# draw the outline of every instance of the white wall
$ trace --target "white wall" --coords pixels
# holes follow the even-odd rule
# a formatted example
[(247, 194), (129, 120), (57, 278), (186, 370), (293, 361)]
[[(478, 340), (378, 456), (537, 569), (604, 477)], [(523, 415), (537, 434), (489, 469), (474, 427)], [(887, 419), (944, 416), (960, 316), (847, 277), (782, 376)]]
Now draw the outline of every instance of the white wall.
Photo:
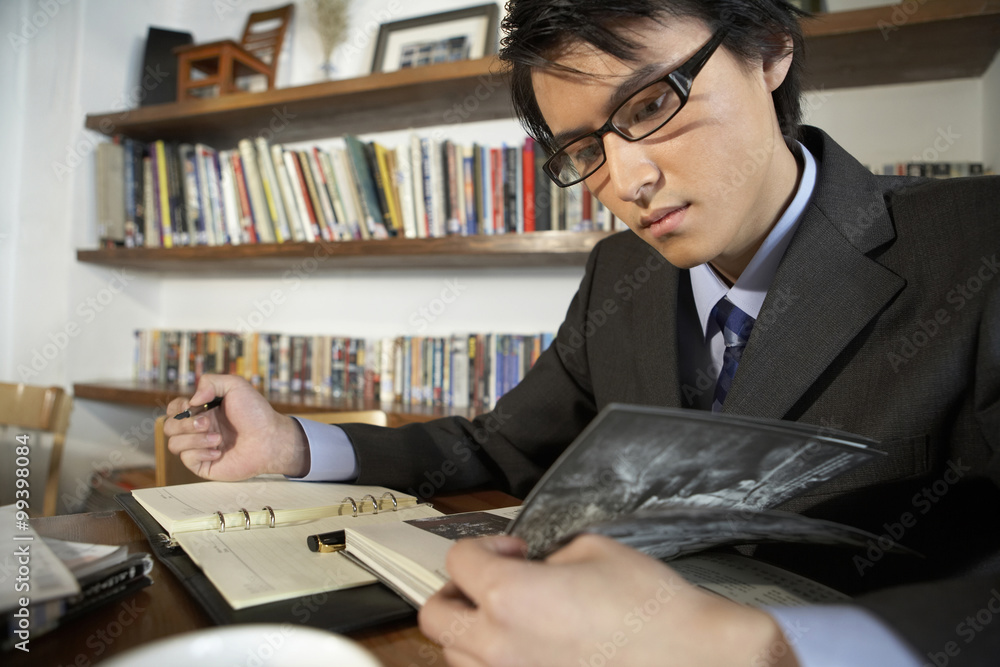
[(983, 130), (984, 162), (993, 167), (994, 171), (1000, 173), (1000, 54), (998, 54), (980, 81), (982, 88), (982, 116)]
[[(280, 272), (242, 276), (161, 275), (115, 271), (75, 262), (75, 249), (97, 246), (93, 190), (93, 143), (104, 138), (83, 129), (84, 115), (120, 108), (136, 94), (144, 39), (148, 25), (191, 31), (197, 41), (239, 36), (247, 12), (277, 4), (274, 0), (68, 0), (25, 45), (15, 50), (6, 39), (0, 45), (0, 234), (0, 381), (23, 380), (67, 386), (79, 381), (129, 378), (132, 370), (133, 331), (138, 328), (233, 329), (278, 287), (286, 299), (263, 324), (263, 330), (372, 336), (493, 330), (531, 332), (557, 328), (583, 268), (543, 268), (523, 270), (360, 270), (320, 271), (296, 284), (282, 281)], [(835, 92), (820, 100), (814, 94), (811, 122), (824, 127), (865, 162), (905, 160), (931, 143), (937, 128), (951, 125), (961, 135), (945, 159), (977, 160), (1000, 156), (995, 120), (1000, 103), (1000, 70), (995, 63), (987, 79)], [(93, 467), (150, 456), (152, 444), (148, 436), (137, 450), (129, 443), (134, 434), (150, 434), (157, 409), (114, 406), (79, 399), (73, 414), (62, 491), (72, 493)], [(475, 0), (438, 0), (407, 3), (397, 0), (355, 1), (349, 41), (335, 53), (339, 77), (355, 76), (368, 71), (377, 23), (476, 4)], [(279, 85), (299, 85), (320, 79), (320, 50), (307, 12), (300, 3), (283, 58)], [(512, 120), (448, 128), (449, 134), (461, 141), (515, 141), (522, 135)], [(417, 328), (413, 314), (441, 293), (447, 280), (458, 280), (462, 296), (424, 331)], [(0, 37), (20, 30), (22, 18), (39, 11), (36, 0), (0, 0)], [(406, 136), (405, 132), (379, 135), (390, 146)], [(60, 337), (69, 325), (75, 336)]]

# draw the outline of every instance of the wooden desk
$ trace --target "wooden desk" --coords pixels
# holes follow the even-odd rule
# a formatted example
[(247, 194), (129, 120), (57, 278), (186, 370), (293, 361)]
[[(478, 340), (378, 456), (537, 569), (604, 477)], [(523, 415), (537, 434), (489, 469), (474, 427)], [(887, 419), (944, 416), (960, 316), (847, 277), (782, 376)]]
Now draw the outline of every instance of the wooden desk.
[[(86, 618), (79, 619), (46, 635), (30, 639), (30, 653), (14, 650), (2, 653), (2, 662), (11, 667), (23, 665), (62, 667), (88, 667), (119, 653), (154, 640), (211, 626), (212, 622), (172, 573), (154, 558), (151, 576), (155, 583), (129, 598), (101, 608)], [(116, 545), (127, 544), (130, 552), (149, 552), (146, 537), (124, 511), (107, 512), (35, 518), (31, 523), (40, 535), (75, 541)], [(379, 627), (352, 634), (388, 667), (407, 667), (411, 665), (444, 664), (440, 650), (420, 633), (414, 622)], [(519, 504), (517, 499), (499, 492), (484, 491), (466, 494), (433, 498), (432, 502), (437, 509), (449, 513), (489, 509)]]

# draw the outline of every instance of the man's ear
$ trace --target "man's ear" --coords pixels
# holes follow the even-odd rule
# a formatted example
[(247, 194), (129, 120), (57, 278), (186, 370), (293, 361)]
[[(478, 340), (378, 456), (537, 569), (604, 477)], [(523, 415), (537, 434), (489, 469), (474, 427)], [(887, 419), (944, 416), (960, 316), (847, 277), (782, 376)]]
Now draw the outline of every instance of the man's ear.
[(776, 90), (783, 82), (792, 64), (794, 51), (792, 38), (788, 34), (775, 35), (768, 40), (768, 44), (762, 51), (762, 61), (764, 82), (769, 92)]

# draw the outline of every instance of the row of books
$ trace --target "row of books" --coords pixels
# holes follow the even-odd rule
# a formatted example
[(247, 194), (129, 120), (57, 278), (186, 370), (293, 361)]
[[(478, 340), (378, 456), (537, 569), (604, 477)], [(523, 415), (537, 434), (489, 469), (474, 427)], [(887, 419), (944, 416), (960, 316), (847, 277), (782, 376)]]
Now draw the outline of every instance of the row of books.
[(984, 168), (983, 164), (979, 162), (898, 162), (896, 163), (886, 163), (881, 166), (866, 165), (874, 174), (942, 178), (951, 178), (973, 176), (980, 176), (992, 172)]
[(135, 380), (191, 388), (204, 373), (224, 373), (242, 376), (263, 393), (312, 394), (332, 398), (387, 402), (410, 406), (488, 409), (521, 380), (553, 338), (549, 333), (530, 335), (493, 333), (464, 334), (441, 337), (408, 336), (375, 339), (319, 335), (307, 336), (267, 333), (201, 332), (146, 330), (136, 332)]
[(546, 156), (529, 137), (521, 145), (494, 147), (477, 144), (468, 145), (412, 134), (409, 143), (392, 149), (348, 135), (331, 147), (294, 148), (270, 143), (262, 137), (241, 140), (235, 150), (216, 150), (207, 145), (156, 141), (147, 144), (126, 137), (99, 144), (96, 153), (98, 227), (103, 242), (138, 247), (365, 240), (393, 237), (417, 238), (463, 235), (520, 233), (547, 230), (591, 231), (624, 228), (582, 184), (566, 189), (553, 185), (541, 169)]

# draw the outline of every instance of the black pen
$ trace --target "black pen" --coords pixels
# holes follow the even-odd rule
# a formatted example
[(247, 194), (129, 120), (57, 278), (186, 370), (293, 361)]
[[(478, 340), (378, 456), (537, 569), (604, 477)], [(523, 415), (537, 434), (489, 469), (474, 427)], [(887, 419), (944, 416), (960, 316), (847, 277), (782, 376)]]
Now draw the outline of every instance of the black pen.
[(331, 532), (308, 536), (307, 539), (307, 545), (311, 551), (325, 553), (339, 551), (345, 548), (346, 541), (344, 529)]
[(222, 403), (223, 397), (217, 397), (202, 406), (194, 406), (174, 416), (174, 419), (185, 419), (192, 416), (192, 409), (196, 409), (200, 407), (202, 412), (219, 406)]

